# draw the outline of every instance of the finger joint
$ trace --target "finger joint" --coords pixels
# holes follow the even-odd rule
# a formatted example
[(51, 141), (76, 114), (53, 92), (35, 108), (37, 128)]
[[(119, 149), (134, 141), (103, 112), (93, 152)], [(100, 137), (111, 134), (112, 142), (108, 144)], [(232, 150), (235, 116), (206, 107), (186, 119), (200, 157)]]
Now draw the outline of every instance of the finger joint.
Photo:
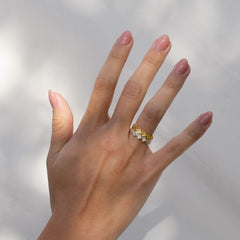
[(183, 146), (178, 142), (176, 142), (172, 141), (168, 143), (167, 146), (167, 152), (172, 156), (176, 157), (180, 155), (183, 151)]
[(197, 129), (192, 128), (189, 128), (185, 129), (185, 132), (189, 138), (190, 138), (192, 142), (194, 142), (198, 140), (200, 138), (201, 134)]
[(103, 90), (105, 94), (105, 91), (109, 91), (113, 89), (115, 85), (115, 83), (110, 77), (102, 76), (104, 75), (99, 75), (96, 80), (94, 88), (99, 92), (103, 92)]
[(113, 51), (112, 51), (109, 56), (110, 59), (108, 60), (113, 61), (111, 60), (115, 61), (113, 60), (120, 61), (122, 61), (120, 62), (124, 61), (125, 57), (123, 53), (122, 54), (118, 52), (117, 53)]
[(164, 86), (168, 89), (172, 89), (176, 90), (180, 89), (183, 83), (182, 79), (174, 77), (172, 78), (173, 77), (169, 77), (164, 84)]
[(158, 119), (159, 114), (159, 110), (157, 106), (153, 103), (149, 103), (144, 107), (143, 112), (143, 120), (149, 121)]
[(157, 69), (159, 68), (162, 62), (162, 61), (161, 57), (160, 59), (158, 55), (149, 54), (147, 55), (146, 55), (143, 61), (144, 62), (149, 65), (152, 66)]
[(126, 97), (131, 98), (135, 99), (139, 97), (140, 94), (141, 96), (143, 89), (143, 88), (138, 82), (132, 81), (131, 80), (127, 82), (125, 86), (123, 91), (123, 95), (128, 96)]

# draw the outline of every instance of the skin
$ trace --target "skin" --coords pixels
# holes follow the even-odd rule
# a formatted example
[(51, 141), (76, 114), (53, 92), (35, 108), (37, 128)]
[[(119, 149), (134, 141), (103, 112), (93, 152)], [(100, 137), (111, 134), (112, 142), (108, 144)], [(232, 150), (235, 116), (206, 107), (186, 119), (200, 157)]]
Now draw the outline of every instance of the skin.
[[(119, 76), (133, 45), (133, 39), (130, 32), (126, 31), (114, 44), (105, 63), (97, 77), (89, 102), (87, 109), (77, 130), (73, 133), (73, 116), (68, 104), (60, 94), (49, 91), (49, 99), (53, 108), (52, 131), (51, 143), (47, 160), (47, 165), (52, 216), (38, 239), (59, 239), (110, 240), (117, 239), (119, 236), (134, 219), (146, 201), (162, 173), (170, 163), (176, 159), (205, 133), (212, 121), (212, 112), (203, 113), (178, 135), (169, 141), (164, 147), (153, 153), (147, 144), (133, 136), (129, 131), (134, 117), (143, 99), (150, 84), (170, 50), (171, 44), (167, 35), (163, 35), (160, 39), (155, 40), (138, 68), (126, 83), (112, 116), (110, 117), (108, 112)], [(184, 58), (175, 67), (161, 87), (145, 106), (136, 123), (142, 129), (148, 133), (152, 134), (182, 86), (190, 72), (190, 66)]]

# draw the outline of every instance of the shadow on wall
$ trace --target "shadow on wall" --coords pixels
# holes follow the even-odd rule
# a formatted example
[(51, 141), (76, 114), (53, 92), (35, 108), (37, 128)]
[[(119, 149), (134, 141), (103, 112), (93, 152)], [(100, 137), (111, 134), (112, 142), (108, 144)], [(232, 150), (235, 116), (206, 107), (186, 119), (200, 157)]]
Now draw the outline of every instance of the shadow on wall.
[[(198, 66), (202, 71), (191, 85), (197, 90), (189, 95), (193, 98), (195, 94), (206, 94), (212, 91), (222, 91), (227, 84), (224, 80), (221, 85), (216, 84), (217, 79), (230, 77), (236, 79), (236, 67), (234, 63), (240, 52), (232, 52), (225, 50), (218, 54), (218, 50), (226, 41), (230, 42), (230, 36), (223, 37), (222, 27), (223, 22), (217, 10), (224, 11), (219, 6), (224, 6), (225, 2), (221, 1), (210, 3), (206, 1), (197, 1), (193, 3), (187, 0), (183, 1), (135, 1), (113, 1), (109, 0), (101, 1), (66, 0), (62, 1), (0, 0), (0, 109), (1, 113), (0, 126), (1, 135), (0, 164), (0, 238), (9, 240), (36, 239), (46, 222), (50, 214), (45, 163), (50, 136), (51, 112), (47, 99), (47, 91), (51, 87), (55, 90), (60, 90), (73, 106), (73, 112), (79, 113), (75, 118), (78, 122), (85, 110), (93, 84), (94, 79), (119, 31), (131, 27), (136, 33), (136, 39), (143, 39), (141, 34), (145, 31), (147, 41), (160, 31), (169, 33), (176, 42), (175, 53), (168, 57), (172, 65), (182, 55), (183, 51), (191, 56), (193, 65)], [(133, 223), (121, 237), (122, 239), (143, 240), (149, 231), (173, 213), (168, 210), (172, 208), (167, 201), (152, 212), (137, 217)], [(227, 64), (232, 70), (226, 71), (222, 70), (211, 72), (205, 69), (206, 65), (222, 65), (218, 57), (227, 57)], [(136, 43), (137, 54), (129, 59), (132, 73), (147, 49), (140, 49)], [(177, 240), (187, 239), (184, 231), (179, 230), (178, 235), (171, 238)], [(230, 29), (228, 23), (225, 27), (231, 34), (236, 25), (235, 21)], [(238, 34), (232, 43), (237, 44), (240, 39)], [(194, 112), (196, 107), (186, 103), (189, 108)], [(187, 34), (188, 41), (182, 38), (182, 32)], [(203, 103), (195, 101), (201, 107), (205, 107)], [(183, 11), (183, 16), (179, 17), (179, 10)], [(188, 30), (189, 25), (196, 27)], [(207, 48), (209, 55), (204, 55)], [(210, 39), (207, 43), (204, 38)], [(209, 83), (209, 78), (214, 79)], [(195, 236), (189, 233), (189, 237)], [(179, 26), (183, 27), (180, 32)], [(192, 45), (187, 44), (194, 41)], [(121, 90), (117, 89), (116, 94)]]
[(144, 240), (148, 232), (152, 229), (157, 225), (163, 221), (169, 216), (169, 207), (163, 206), (161, 206), (148, 213), (143, 216), (138, 215), (135, 219), (131, 224), (120, 237), (119, 240), (129, 239), (134, 240)]

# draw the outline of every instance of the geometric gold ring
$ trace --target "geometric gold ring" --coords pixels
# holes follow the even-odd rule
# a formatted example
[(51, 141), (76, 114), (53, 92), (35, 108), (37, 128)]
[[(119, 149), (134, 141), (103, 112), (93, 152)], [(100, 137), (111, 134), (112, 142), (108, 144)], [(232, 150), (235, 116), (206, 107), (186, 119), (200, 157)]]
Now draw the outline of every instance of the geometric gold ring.
[(141, 142), (146, 142), (146, 144), (149, 144), (152, 139), (153, 139), (153, 135), (152, 134), (148, 134), (142, 130), (135, 124), (133, 124), (132, 128), (129, 130), (132, 132), (133, 136), (138, 137), (136, 138), (143, 141)]

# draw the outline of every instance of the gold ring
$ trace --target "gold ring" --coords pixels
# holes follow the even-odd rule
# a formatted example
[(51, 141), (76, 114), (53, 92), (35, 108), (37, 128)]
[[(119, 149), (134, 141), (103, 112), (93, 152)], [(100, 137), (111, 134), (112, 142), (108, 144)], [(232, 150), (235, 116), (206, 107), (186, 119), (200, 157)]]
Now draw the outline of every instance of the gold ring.
[(146, 144), (149, 144), (152, 139), (153, 139), (153, 135), (152, 134), (148, 134), (142, 130), (135, 124), (134, 123), (131, 129), (130, 129), (133, 135), (133, 136), (138, 137), (136, 138), (143, 141), (141, 142), (146, 142)]

